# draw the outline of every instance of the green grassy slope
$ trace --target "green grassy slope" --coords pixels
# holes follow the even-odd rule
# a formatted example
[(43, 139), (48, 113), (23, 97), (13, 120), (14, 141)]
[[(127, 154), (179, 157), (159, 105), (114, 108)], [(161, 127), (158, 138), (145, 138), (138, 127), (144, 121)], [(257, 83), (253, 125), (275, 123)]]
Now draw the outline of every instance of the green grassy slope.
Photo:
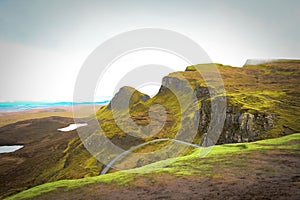
[[(260, 152), (266, 154), (270, 151), (278, 150), (279, 151), (287, 151), (291, 154), (299, 155), (300, 145), (300, 133), (290, 135), (274, 139), (261, 140), (256, 142), (219, 145), (214, 146), (209, 155), (203, 158), (199, 158), (199, 154), (202, 149), (197, 149), (188, 155), (179, 158), (170, 163), (170, 160), (166, 160), (155, 163), (136, 169), (125, 171), (121, 171), (104, 175), (74, 180), (63, 180), (44, 184), (22, 192), (10, 197), (6, 198), (8, 200), (24, 199), (37, 197), (41, 199), (47, 199), (48, 194), (56, 190), (68, 191), (76, 193), (76, 188), (79, 188), (87, 186), (92, 187), (98, 184), (125, 185), (130, 186), (133, 181), (142, 177), (150, 177), (159, 174), (168, 174), (175, 177), (189, 176), (210, 177), (215, 177), (222, 176), (222, 170), (218, 170), (222, 167), (225, 167), (235, 169), (237, 173), (243, 172), (243, 170), (247, 170), (248, 159), (251, 159), (251, 155)], [(263, 167), (257, 164), (255, 167), (250, 169), (252, 173), (259, 171), (259, 173), (272, 173), (272, 167)], [(168, 167), (159, 168), (162, 164), (169, 163)], [(238, 162), (237, 158), (241, 161), (245, 162)], [(151, 169), (152, 172), (147, 171)]]

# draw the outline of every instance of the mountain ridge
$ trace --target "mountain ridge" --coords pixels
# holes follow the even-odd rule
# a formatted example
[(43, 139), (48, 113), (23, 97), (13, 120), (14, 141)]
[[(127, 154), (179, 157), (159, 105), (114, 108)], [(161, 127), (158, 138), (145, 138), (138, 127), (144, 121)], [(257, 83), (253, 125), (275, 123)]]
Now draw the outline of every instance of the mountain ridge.
[[(281, 109), (282, 104), (286, 104), (286, 102), (280, 102), (279, 98), (283, 98), (287, 97), (292, 99), (295, 103), (297, 108), (295, 111), (299, 112), (299, 97), (295, 87), (299, 82), (300, 72), (300, 60), (288, 60), (280, 61), (276, 60), (276, 62), (269, 62), (262, 65), (250, 66), (246, 65), (242, 68), (237, 68), (216, 64), (219, 70), (224, 82), (228, 104), (228, 109), (227, 114), (239, 114), (237, 121), (226, 122), (229, 124), (243, 124), (246, 128), (255, 125), (244, 121), (252, 121), (255, 119), (267, 119), (259, 129), (265, 130), (273, 127), (276, 119), (279, 115), (275, 108)], [(157, 95), (151, 98), (148, 98), (142, 102), (136, 102), (132, 104), (130, 109), (134, 110), (133, 117), (138, 109), (142, 107), (146, 109), (150, 107), (146, 102), (153, 101), (148, 104), (155, 103), (165, 103), (165, 108), (171, 108), (176, 106), (166, 103), (164, 99), (170, 98), (170, 101), (175, 98), (167, 87), (173, 87), (180, 91), (187, 89), (187, 81), (191, 84), (201, 105), (200, 117), (209, 112), (210, 105), (209, 89), (205, 86), (205, 82), (196, 72), (194, 66), (188, 66), (184, 72), (174, 72), (163, 78), (162, 85)], [(299, 127), (293, 121), (293, 127), (297, 127), (296, 129), (285, 125), (295, 131), (299, 131)], [(101, 119), (101, 113), (106, 109), (102, 109), (97, 114), (98, 118)], [(239, 142), (247, 140), (229, 140), (227, 142)], [(205, 123), (199, 126), (207, 127), (208, 122), (203, 122)], [(144, 115), (146, 119), (148, 115)], [(210, 117), (207, 114), (206, 118)], [(253, 142), (253, 139), (248, 140)]]

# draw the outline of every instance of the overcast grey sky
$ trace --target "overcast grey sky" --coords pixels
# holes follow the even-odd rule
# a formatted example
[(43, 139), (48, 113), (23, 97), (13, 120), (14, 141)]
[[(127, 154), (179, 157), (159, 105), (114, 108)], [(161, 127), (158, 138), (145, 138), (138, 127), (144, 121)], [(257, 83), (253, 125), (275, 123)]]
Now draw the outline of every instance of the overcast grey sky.
[(120, 33), (138, 28), (151, 27), (168, 29), (176, 31), (186, 35), (202, 46), (214, 62), (242, 66), (247, 58), (300, 58), (300, 0), (258, 0), (246, 1), (222, 0), (218, 1), (210, 0), (203, 1), (199, 0), (141, 1), (143, 0), (128, 1), (122, 0), (118, 1), (34, 0), (0, 0), (0, 101), (15, 100), (40, 100), (63, 101), (72, 100), (72, 94), (76, 77), (84, 60), (96, 47), (109, 38)]

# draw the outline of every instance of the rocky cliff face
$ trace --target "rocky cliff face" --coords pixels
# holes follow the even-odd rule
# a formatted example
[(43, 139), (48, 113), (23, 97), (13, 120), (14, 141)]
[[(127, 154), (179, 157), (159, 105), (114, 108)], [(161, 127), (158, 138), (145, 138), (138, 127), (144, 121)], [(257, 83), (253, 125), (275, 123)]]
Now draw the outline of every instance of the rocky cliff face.
[[(261, 112), (257, 110), (253, 109), (243, 109), (241, 105), (232, 105), (232, 104), (229, 98), (228, 104), (226, 110), (226, 116), (224, 125), (223, 130), (218, 140), (219, 144), (225, 143), (242, 142), (247, 142), (256, 140), (263, 134), (269, 130), (273, 127), (276, 119), (276, 115), (274, 113), (265, 111), (266, 112)], [(209, 91), (206, 86), (196, 85), (194, 89), (194, 93), (199, 100), (201, 105), (194, 119), (195, 123), (199, 123), (198, 126), (198, 133), (202, 138), (206, 136), (211, 120), (211, 103)], [(173, 90), (177, 90), (186, 93), (190, 88), (186, 80), (181, 80), (175, 77), (166, 77), (163, 79), (162, 86), (160, 92), (165, 93), (167, 88), (172, 88)]]
[[(266, 112), (265, 113), (254, 110), (250, 110), (242, 109), (241, 107), (232, 105), (229, 104), (226, 109), (226, 116), (224, 125), (223, 130), (218, 141), (219, 144), (226, 143), (245, 142), (254, 141), (258, 139), (260, 135), (271, 129), (274, 125), (276, 117), (274, 113), (270, 113)], [(198, 114), (199, 118), (199, 125), (198, 132), (202, 137), (207, 133), (210, 122), (211, 116), (211, 105), (209, 100), (205, 100), (201, 102), (201, 107)]]

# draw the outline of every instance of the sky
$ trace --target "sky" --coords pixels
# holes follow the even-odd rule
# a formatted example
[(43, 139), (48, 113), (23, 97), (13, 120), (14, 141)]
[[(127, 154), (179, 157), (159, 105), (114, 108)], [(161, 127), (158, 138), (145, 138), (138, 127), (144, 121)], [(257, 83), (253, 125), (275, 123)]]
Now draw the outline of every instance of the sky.
[[(105, 41), (118, 34), (135, 29), (149, 27), (167, 29), (175, 31), (185, 35), (199, 44), (207, 53), (213, 62), (238, 66), (242, 66), (248, 58), (300, 58), (300, 0), (253, 0), (249, 1), (229, 0), (204, 0), (163, 0), (155, 1), (131, 0), (107, 1), (47, 0), (0, 0), (0, 101), (28, 100), (35, 101), (72, 101), (75, 82), (82, 65), (93, 50)], [(111, 96), (117, 81), (122, 74), (115, 75), (119, 71), (116, 63), (115, 71), (107, 75), (108, 83), (101, 83), (104, 87), (99, 96)], [(174, 70), (185, 70), (185, 63), (170, 57), (166, 64), (170, 64)], [(163, 55), (158, 53), (156, 56), (136, 55), (136, 57), (142, 58), (146, 63), (156, 59), (155, 63), (162, 62)], [(128, 60), (118, 65), (125, 68), (131, 65)]]

